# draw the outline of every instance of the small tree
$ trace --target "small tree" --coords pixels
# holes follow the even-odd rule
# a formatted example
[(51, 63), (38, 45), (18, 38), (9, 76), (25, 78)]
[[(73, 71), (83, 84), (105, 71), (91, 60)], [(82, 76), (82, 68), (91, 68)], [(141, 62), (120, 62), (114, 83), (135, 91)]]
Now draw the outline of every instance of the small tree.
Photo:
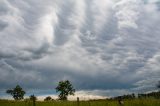
[(12, 95), (15, 100), (19, 100), (23, 99), (25, 92), (18, 84), (15, 88), (7, 90), (6, 93)]
[(70, 95), (74, 95), (75, 91), (75, 90), (70, 82), (71, 81), (66, 80), (64, 81), (60, 81), (58, 85), (55, 89), (56, 89), (56, 92), (60, 92), (59, 96), (59, 100), (67, 100), (67, 96)]
[(38, 98), (34, 95), (30, 95), (29, 99), (32, 101), (36, 101), (37, 99)]
[(53, 99), (49, 96), (48, 96), (43, 100), (46, 101), (52, 101)]

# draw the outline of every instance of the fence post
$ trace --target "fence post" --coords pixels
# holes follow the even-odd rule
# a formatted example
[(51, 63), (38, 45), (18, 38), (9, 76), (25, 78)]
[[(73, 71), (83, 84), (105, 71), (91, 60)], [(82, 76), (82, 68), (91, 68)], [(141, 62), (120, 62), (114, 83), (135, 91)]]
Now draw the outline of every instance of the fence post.
[(33, 106), (36, 106), (35, 100), (36, 102), (35, 98), (36, 99), (34, 95), (33, 96)]
[(79, 97), (77, 97), (77, 106), (79, 106)]

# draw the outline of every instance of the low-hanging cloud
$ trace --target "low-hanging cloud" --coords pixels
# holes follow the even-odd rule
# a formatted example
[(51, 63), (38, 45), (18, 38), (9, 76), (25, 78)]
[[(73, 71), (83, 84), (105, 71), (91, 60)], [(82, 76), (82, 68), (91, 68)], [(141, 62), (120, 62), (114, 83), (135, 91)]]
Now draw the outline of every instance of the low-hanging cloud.
[(41, 0), (37, 1), (29, 0), (1, 0), (0, 3), (0, 77), (0, 89), (6, 89), (15, 85), (20, 84), (28, 90), (28, 91), (33, 89), (46, 90), (53, 89), (59, 80), (70, 79), (78, 91), (98, 91), (97, 95), (103, 95), (99, 92), (105, 92), (106, 96), (117, 95), (112, 92), (124, 93), (124, 89), (128, 92), (137, 92), (142, 90), (145, 91), (156, 89), (154, 83), (156, 84), (160, 79), (157, 77), (160, 75), (159, 66), (160, 45), (159, 40), (160, 28), (159, 26), (160, 22), (159, 18), (160, 14), (159, 7), (160, 9), (160, 0), (138, 0), (89, 0), (64, 0), (66, 1), (58, 0)]

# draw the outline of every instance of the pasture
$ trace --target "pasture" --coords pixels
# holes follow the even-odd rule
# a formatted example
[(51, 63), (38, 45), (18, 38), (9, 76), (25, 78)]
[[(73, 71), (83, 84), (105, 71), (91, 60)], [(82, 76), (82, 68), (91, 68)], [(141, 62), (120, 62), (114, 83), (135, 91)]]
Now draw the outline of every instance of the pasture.
[[(41, 101), (36, 101), (36, 106), (120, 106), (118, 103), (118, 101), (114, 100), (96, 100), (94, 101), (80, 101), (79, 103), (75, 101), (51, 101), (47, 102)], [(160, 106), (160, 99), (156, 99), (150, 98), (148, 99), (138, 99), (124, 100), (124, 105), (121, 106), (124, 106)], [(0, 100), (0, 106), (33, 106), (33, 102), (31, 101), (14, 101), (4, 100)]]

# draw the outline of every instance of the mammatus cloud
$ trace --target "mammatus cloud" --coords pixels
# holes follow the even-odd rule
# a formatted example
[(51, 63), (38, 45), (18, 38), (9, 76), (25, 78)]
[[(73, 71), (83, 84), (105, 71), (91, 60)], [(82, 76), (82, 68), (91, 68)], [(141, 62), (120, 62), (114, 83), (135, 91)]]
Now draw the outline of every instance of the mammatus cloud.
[[(159, 66), (160, 45), (159, 40), (160, 29), (159, 25), (160, 23), (159, 19), (160, 13), (160, 0), (99, 0), (64, 0), (66, 1), (58, 0), (41, 0), (37, 1), (29, 0), (1, 0), (0, 4), (0, 78), (1, 90), (13, 87), (17, 84), (22, 85), (29, 93), (34, 89), (38, 90), (40, 94), (46, 94), (46, 91), (54, 89), (60, 79), (61, 80), (67, 79), (71, 81), (79, 92), (91, 92), (90, 95), (109, 96), (124, 94), (124, 91), (128, 92), (134, 92), (155, 90), (155, 84), (160, 80), (158, 76), (160, 75)], [(39, 91), (45, 91), (44, 93)]]

